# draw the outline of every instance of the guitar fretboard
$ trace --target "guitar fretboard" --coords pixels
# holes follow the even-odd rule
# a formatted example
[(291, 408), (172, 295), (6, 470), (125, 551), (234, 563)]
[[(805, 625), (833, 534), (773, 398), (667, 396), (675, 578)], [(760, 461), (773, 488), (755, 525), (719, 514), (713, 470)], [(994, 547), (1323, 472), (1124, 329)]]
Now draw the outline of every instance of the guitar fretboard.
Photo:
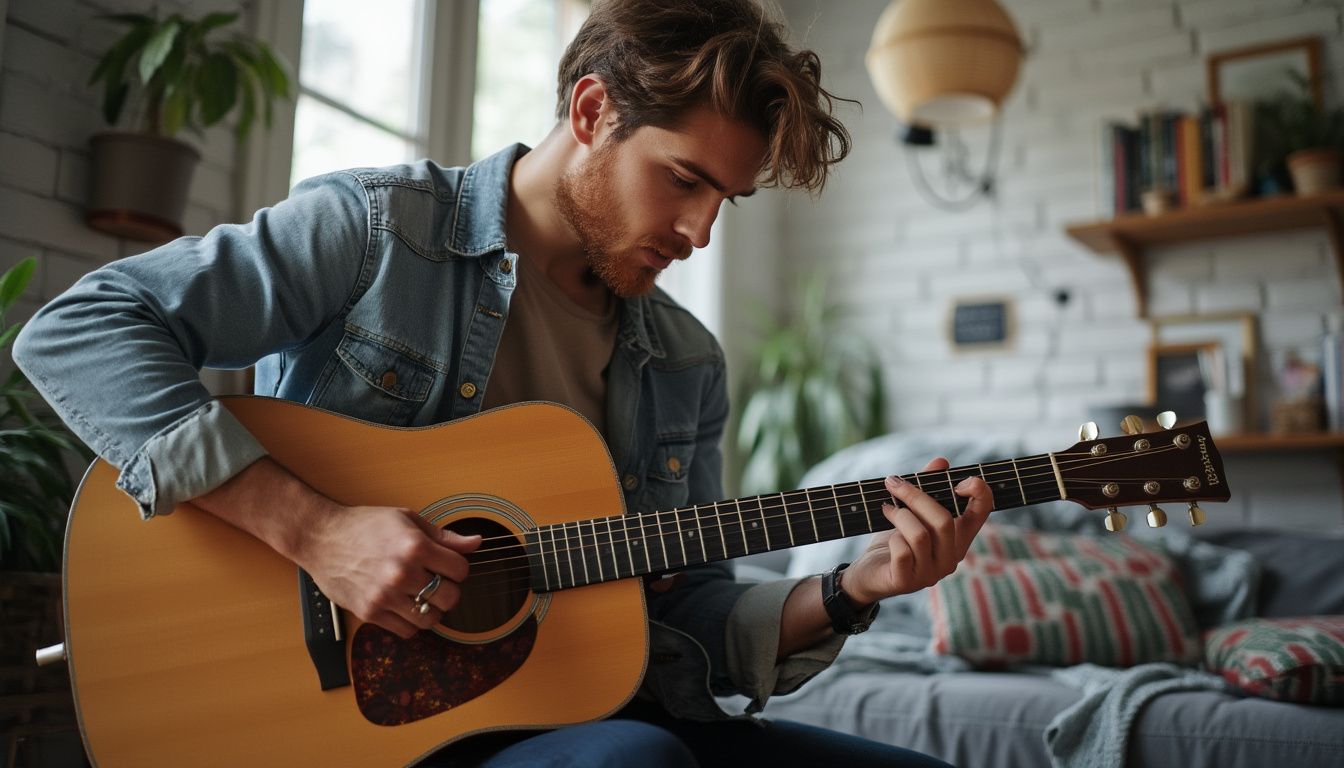
[[(525, 545), (530, 567), (530, 587), (538, 593), (685, 568), (690, 566), (891, 529), (880, 507), (892, 499), (882, 478), (748, 497), (661, 511), (591, 519), (534, 528), (526, 533)], [(1059, 487), (1049, 453), (1030, 457), (903, 476), (942, 504), (954, 516), (960, 516), (967, 500), (952, 491), (966, 477), (982, 476), (993, 490), (997, 510), (1060, 499)]]

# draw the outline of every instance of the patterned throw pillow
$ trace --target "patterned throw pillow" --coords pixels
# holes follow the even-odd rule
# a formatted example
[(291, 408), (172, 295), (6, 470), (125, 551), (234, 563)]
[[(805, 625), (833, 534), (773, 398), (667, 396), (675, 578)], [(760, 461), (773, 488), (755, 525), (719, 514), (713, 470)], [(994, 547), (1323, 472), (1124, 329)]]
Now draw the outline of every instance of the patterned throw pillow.
[(1087, 662), (1120, 667), (1155, 661), (1194, 662), (1201, 654), (1198, 629), (1174, 564), (1166, 555), (1127, 536), (1096, 537), (1047, 533), (987, 523), (956, 572), (931, 589), (930, 607), (933, 617), (933, 651), (944, 654), (955, 654), (983, 667), (1012, 663), (1071, 665)]
[(1205, 662), (1209, 669), (1243, 691), (1267, 698), (1304, 703), (1344, 705), (1344, 615), (1280, 619), (1251, 619), (1207, 632), (1205, 640)]

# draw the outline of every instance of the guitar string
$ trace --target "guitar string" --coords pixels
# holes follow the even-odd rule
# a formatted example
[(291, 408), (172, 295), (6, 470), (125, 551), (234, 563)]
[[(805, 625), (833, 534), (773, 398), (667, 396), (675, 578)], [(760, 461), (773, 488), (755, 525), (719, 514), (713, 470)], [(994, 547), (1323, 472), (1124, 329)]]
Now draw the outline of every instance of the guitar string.
[[(611, 547), (613, 564), (619, 566), (618, 556), (614, 551), (619, 545), (620, 541), (631, 542), (629, 521), (633, 517), (640, 517), (642, 523), (644, 517), (651, 513), (655, 518), (653, 525), (656, 531), (652, 534), (644, 533), (645, 526), (641, 524), (638, 538), (646, 542), (658, 538), (665, 540), (674, 536), (680, 545), (687, 532), (680, 530), (674, 532), (661, 530), (668, 523), (661, 519), (662, 515), (673, 514), (672, 524), (680, 526), (681, 519), (677, 512), (696, 508), (682, 508), (678, 509), (609, 518), (596, 518), (591, 521), (573, 521), (576, 525), (580, 522), (600, 522), (606, 527), (605, 531), (596, 531), (595, 526), (592, 535), (594, 544), (584, 543), (590, 534), (585, 534), (581, 531), (578, 532), (579, 543), (575, 546), (571, 546), (571, 538), (568, 531), (564, 532), (565, 548), (557, 548), (543, 552), (541, 556), (551, 556), (557, 558), (562, 554), (569, 558), (576, 552), (582, 553), (579, 557), (585, 557), (591, 549), (595, 559), (601, 560), (601, 548), (604, 544), (598, 537), (605, 532), (607, 540), (605, 546)], [(749, 511), (765, 513), (785, 510), (782, 514), (759, 515), (768, 530), (778, 529), (791, 531), (793, 524), (790, 520), (790, 516), (796, 516), (804, 514), (803, 510), (789, 510), (786, 503), (769, 506), (758, 505), (758, 509)], [(733, 523), (717, 522), (715, 518), (721, 519), (723, 514), (717, 510), (718, 506), (734, 500), (730, 500), (701, 506), (712, 506), (717, 509), (707, 523), (707, 527), (719, 529), (722, 542), (726, 545), (727, 531)], [(473, 567), (503, 562), (528, 560), (532, 555), (524, 554), (491, 560), (479, 560), (472, 563)], [(843, 495), (850, 503), (861, 499), (866, 513), (872, 513), (865, 493), (861, 487), (857, 497), (850, 492)], [(489, 537), (485, 540), (494, 541), (506, 540), (514, 543), (506, 548), (526, 547), (518, 542), (518, 537), (514, 535)], [(936, 491), (928, 494), (945, 506), (943, 499), (951, 500), (951, 495), (946, 491)], [(1077, 484), (1103, 485), (1110, 481), (1101, 480), (1078, 479), (1069, 482)], [(1034, 481), (1028, 487), (1035, 489), (1055, 486), (1054, 480), (1046, 481)], [(614, 523), (617, 519), (622, 521), (622, 538), (618, 541)], [(852, 486), (860, 486), (864, 484), (877, 484), (881, 480), (869, 480), (846, 484)], [(742, 522), (738, 524), (738, 535), (746, 533), (743, 523), (748, 522), (742, 517)], [(1121, 459), (1125, 457), (1112, 457), (1094, 462), (1098, 464)], [(1185, 478), (1152, 478), (1156, 479), (1180, 481)], [(530, 564), (527, 568), (515, 569), (530, 573), (531, 569)], [(736, 556), (727, 555), (725, 545), (725, 559)], [(781, 496), (789, 494), (773, 494), (769, 497)], [(1043, 475), (1053, 477), (1053, 473), (1043, 473)], [(858, 509), (851, 509), (851, 514), (856, 514)], [(806, 513), (813, 514), (810, 506)], [(696, 522), (702, 519), (697, 513)], [(667, 562), (667, 568), (675, 567)], [(838, 502), (840, 495), (834, 496)], [(788, 492), (794, 495), (801, 492)], [(944, 474), (941, 470), (935, 474)], [(874, 531), (863, 531), (868, 534)], [(707, 555), (707, 550), (701, 553)], [(633, 559), (632, 555), (626, 559)], [(619, 567), (615, 571), (619, 572)]]
[[(747, 499), (757, 499), (757, 507), (751, 511), (773, 512), (782, 509), (786, 510), (784, 514), (762, 519), (780, 520), (791, 514), (802, 514), (802, 510), (793, 511), (787, 510), (790, 503), (811, 503), (808, 493), (812, 491), (822, 492), (845, 485), (844, 493), (834, 496), (838, 503), (841, 495), (850, 503), (859, 500), (866, 501), (867, 490), (860, 487), (856, 493), (849, 489), (867, 484), (883, 483), (882, 489), (886, 489), (883, 479), (877, 478), (809, 489), (802, 489), (774, 494), (761, 494), (756, 496), (712, 502), (700, 505), (610, 518), (611, 520), (634, 517), (642, 518), (651, 515), (658, 519), (662, 515), (708, 507), (715, 507), (715, 515), (723, 514), (716, 509), (721, 505), (736, 503), (740, 506), (741, 502)], [(1034, 474), (1019, 474), (1015, 472), (999, 473), (1016, 479), (1020, 477), (1023, 482), (1023, 489), (1030, 488), (1034, 490), (1057, 486), (1053, 470)], [(1085, 466), (1070, 466), (1068, 471), (1076, 471), (1132, 458), (1135, 454), (1094, 457), (1088, 454), (1088, 458), (1059, 463), (1062, 471), (1068, 463), (1085, 463)], [(1069, 484), (1082, 485), (1104, 485), (1112, 480), (1096, 480), (1085, 478), (1077, 478), (1068, 480)], [(953, 496), (946, 490), (924, 491), (939, 501), (944, 498), (951, 502)], [(1174, 450), (1184, 450), (1174, 446), (1164, 447), (1144, 452), (1144, 457)], [(945, 475), (950, 476), (952, 470), (935, 470), (930, 472), (916, 473), (916, 477), (924, 476)], [(517, 536), (509, 535), (483, 538), (483, 542), (503, 540), (516, 540)], [(1186, 478), (1174, 477), (1155, 477), (1149, 479), (1160, 480), (1180, 481)], [(561, 525), (590, 521), (586, 519), (577, 521), (568, 521)], [(607, 518), (592, 518), (593, 521), (604, 522)], [(652, 524), (656, 526), (663, 524), (660, 518)], [(1039, 456), (1026, 458), (1020, 461), (1043, 458)], [(551, 550), (557, 554), (570, 550)], [(760, 502), (766, 499), (771, 500), (769, 505)], [(711, 516), (709, 525), (717, 525)], [(582, 545), (573, 549), (585, 548), (590, 545)], [(991, 485), (1000, 480), (990, 481), (985, 481)], [(917, 486), (922, 486), (922, 482), (914, 481)], [(675, 523), (680, 517), (675, 517), (671, 522)], [(696, 518), (697, 523), (701, 519), (697, 513)], [(994, 474), (986, 472), (982, 477)], [(939, 478), (939, 483), (948, 482)]]
[[(651, 534), (645, 533), (643, 524), (637, 538), (646, 541), (660, 538), (664, 541), (673, 536), (680, 546), (683, 538), (690, 539), (680, 527), (682, 518), (675, 513), (698, 509), (694, 507), (684, 508), (608, 518), (596, 518), (590, 521), (570, 521), (577, 525), (582, 522), (600, 522), (605, 526), (609, 545), (616, 546), (614, 527), (614, 520), (621, 520), (624, 531), (623, 541), (630, 542), (629, 529), (630, 517), (638, 517), (643, 523), (648, 515), (652, 514), (655, 519), (652, 524), (655, 531)], [(791, 517), (814, 513), (810, 506), (807, 510), (790, 509), (787, 503), (758, 504), (756, 509), (748, 509), (746, 513), (754, 513), (766, 526), (767, 531), (774, 530), (785, 530), (791, 537), (793, 525)], [(565, 547), (542, 552), (543, 556), (558, 557), (563, 554), (568, 557), (577, 552), (587, 554), (587, 550), (599, 550), (604, 544), (595, 538), (593, 544), (584, 543), (589, 536), (578, 530), (578, 545), (572, 545), (572, 538), (562, 525), (561, 529), (564, 533)], [(861, 501), (865, 512), (869, 518), (872, 512), (866, 499), (867, 491), (860, 486), (864, 484), (875, 485), (881, 480), (869, 480), (845, 485), (860, 487), (857, 495), (848, 492), (842, 495), (853, 507), (853, 502)], [(715, 511), (706, 522), (707, 527), (720, 529), (720, 536), (726, 540), (725, 523), (717, 521), (725, 514), (716, 508), (728, 501), (701, 505), (714, 507)], [(945, 507), (952, 497), (947, 490), (931, 492), (929, 495)], [(477, 561), (476, 565), (481, 565), (510, 560), (526, 560), (531, 556), (525, 554), (487, 561)], [(1055, 486), (1054, 480), (1048, 481), (1036, 481), (1024, 486), (1036, 490)], [(1109, 481), (1100, 480), (1078, 479), (1069, 482), (1082, 485), (1103, 485)], [(505, 540), (515, 542), (519, 539), (516, 535), (507, 535), (487, 538), (492, 541)], [(663, 531), (662, 527), (669, 523), (678, 526), (678, 531)], [(789, 495), (796, 495), (802, 492), (791, 492), (787, 494), (772, 494), (765, 498), (774, 498)], [(662, 521), (662, 515), (673, 514), (672, 520)], [(1180, 481), (1185, 478), (1154, 478), (1167, 480)], [(874, 494), (886, 489), (883, 484), (880, 489), (873, 489)], [(698, 525), (702, 518), (697, 514), (694, 521)], [(783, 509), (783, 514), (763, 514), (776, 512)], [(841, 494), (836, 494), (835, 499), (839, 501)], [(858, 513), (856, 508), (851, 510), (851, 514)], [(745, 529), (739, 528), (739, 534), (743, 533)], [(1053, 478), (1053, 472), (1045, 475)], [(1106, 463), (1106, 459), (1096, 463)]]

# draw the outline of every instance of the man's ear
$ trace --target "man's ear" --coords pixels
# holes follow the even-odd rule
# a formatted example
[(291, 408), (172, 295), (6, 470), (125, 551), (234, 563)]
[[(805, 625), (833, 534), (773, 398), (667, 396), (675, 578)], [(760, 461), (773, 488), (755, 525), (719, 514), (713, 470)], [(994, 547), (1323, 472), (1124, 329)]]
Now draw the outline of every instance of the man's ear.
[(570, 132), (576, 142), (594, 150), (602, 137), (610, 128), (603, 124), (613, 116), (605, 84), (599, 77), (593, 74), (588, 74), (578, 80), (574, 85), (571, 95), (568, 119)]

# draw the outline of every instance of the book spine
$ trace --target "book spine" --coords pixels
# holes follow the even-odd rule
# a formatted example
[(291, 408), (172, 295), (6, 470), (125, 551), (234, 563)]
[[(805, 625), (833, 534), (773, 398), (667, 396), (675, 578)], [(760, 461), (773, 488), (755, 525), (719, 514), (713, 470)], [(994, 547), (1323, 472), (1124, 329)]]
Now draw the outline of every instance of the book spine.
[(1344, 334), (1336, 331), (1325, 335), (1323, 339), (1322, 359), (1323, 397), (1326, 413), (1327, 427), (1333, 431), (1344, 431)]

